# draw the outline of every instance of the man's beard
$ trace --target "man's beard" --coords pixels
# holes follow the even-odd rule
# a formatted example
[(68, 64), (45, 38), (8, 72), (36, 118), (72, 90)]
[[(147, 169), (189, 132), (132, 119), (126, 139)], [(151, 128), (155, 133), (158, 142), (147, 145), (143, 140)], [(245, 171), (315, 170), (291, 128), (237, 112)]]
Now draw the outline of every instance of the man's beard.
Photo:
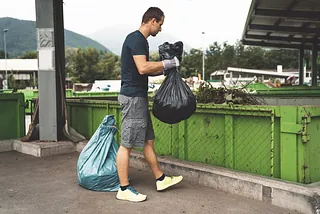
[(159, 33), (154, 33), (152, 34), (150, 35), (154, 37)]

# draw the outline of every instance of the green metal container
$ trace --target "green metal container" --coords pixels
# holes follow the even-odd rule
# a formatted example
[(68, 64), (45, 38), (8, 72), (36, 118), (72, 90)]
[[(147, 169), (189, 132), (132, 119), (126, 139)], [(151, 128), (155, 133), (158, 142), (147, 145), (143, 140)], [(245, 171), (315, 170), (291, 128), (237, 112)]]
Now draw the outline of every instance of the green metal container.
[(73, 92), (73, 97), (99, 97), (118, 96), (119, 93), (117, 92), (109, 92), (105, 91), (107, 92)]
[[(210, 105), (198, 104), (196, 113), (189, 119), (173, 125), (165, 124), (153, 117), (153, 125), (156, 136), (155, 148), (158, 155), (172, 156), (178, 159), (208, 164), (280, 179), (307, 184), (320, 181), (320, 142), (316, 139), (320, 139), (320, 106), (244, 106)], [(89, 139), (97, 128), (106, 114), (114, 114), (120, 130), (121, 110), (118, 102), (102, 100), (84, 100), (67, 100), (68, 115), (71, 126)], [(120, 131), (117, 135), (117, 142), (120, 142)]]
[[(32, 113), (31, 110), (32, 100), (38, 98), (39, 94), (38, 90), (36, 89), (30, 89), (26, 90), (21, 90), (17, 91), (24, 94), (24, 95), (26, 106), (25, 105), (26, 109), (25, 110), (26, 114), (30, 114)], [(66, 97), (71, 97), (73, 96), (72, 91), (72, 89), (66, 89)]]
[[(95, 98), (100, 97), (117, 97), (119, 94), (119, 92), (111, 92), (107, 91), (95, 92), (76, 91), (72, 93), (74, 95), (71, 97), (82, 97), (86, 98), (95, 97)], [(149, 95), (152, 95), (153, 92), (148, 92)]]
[(12, 93), (13, 90), (11, 89), (0, 89), (0, 94), (3, 93)]
[(24, 101), (24, 97), (23, 93), (13, 93), (9, 94), (0, 94), (0, 140), (13, 139), (22, 138), (25, 134), (25, 116)]
[(267, 96), (274, 96), (278, 97), (282, 96), (287, 97), (320, 97), (320, 87), (299, 86), (291, 86), (291, 87), (271, 88), (264, 89), (260, 88), (261, 89), (256, 89), (258, 95)]

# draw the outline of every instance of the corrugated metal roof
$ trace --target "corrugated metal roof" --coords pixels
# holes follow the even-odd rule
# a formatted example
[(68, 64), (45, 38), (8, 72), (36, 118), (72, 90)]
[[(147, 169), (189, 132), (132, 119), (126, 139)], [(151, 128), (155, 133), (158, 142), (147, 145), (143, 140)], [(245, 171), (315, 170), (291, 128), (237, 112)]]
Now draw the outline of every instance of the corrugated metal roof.
[[(10, 71), (31, 71), (29, 72), (37, 71), (38, 69), (38, 59), (7, 59), (7, 70)], [(5, 59), (0, 59), (0, 71), (5, 71)]]
[(320, 0), (252, 0), (246, 23), (244, 29), (242, 37), (242, 43), (245, 45), (251, 45), (282, 48), (299, 49), (303, 47), (305, 49), (312, 49), (313, 44), (320, 46)]

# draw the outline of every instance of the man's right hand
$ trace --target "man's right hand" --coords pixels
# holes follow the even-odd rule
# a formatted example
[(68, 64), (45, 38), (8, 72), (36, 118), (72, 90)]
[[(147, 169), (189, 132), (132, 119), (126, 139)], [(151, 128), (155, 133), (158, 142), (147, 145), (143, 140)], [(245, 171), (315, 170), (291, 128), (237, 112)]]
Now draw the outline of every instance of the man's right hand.
[(177, 57), (172, 58), (174, 59), (168, 60), (164, 60), (162, 61), (164, 68), (164, 70), (166, 70), (176, 67), (180, 66), (180, 62)]

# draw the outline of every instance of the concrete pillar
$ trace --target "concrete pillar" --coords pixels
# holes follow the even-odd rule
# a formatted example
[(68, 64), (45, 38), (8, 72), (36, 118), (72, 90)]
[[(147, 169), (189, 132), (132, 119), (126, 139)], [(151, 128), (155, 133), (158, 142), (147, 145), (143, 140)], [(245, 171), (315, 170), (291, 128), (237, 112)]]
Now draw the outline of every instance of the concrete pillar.
[(311, 79), (312, 83), (312, 86), (317, 86), (317, 75), (318, 77), (317, 68), (317, 58), (318, 54), (317, 45), (319, 45), (315, 42), (312, 47), (312, 81)]
[(299, 85), (303, 85), (305, 79), (304, 66), (304, 48), (301, 48), (299, 54)]
[[(63, 4), (62, 0), (35, 0), (36, 6), (36, 23), (37, 33), (38, 65), (38, 78), (39, 100), (39, 116), (40, 140), (45, 141), (58, 141), (63, 135), (62, 129), (64, 124), (63, 115), (64, 117), (62, 102), (64, 98), (63, 94), (65, 78), (61, 73), (64, 74), (64, 53), (63, 18), (62, 8)], [(61, 87), (61, 81), (63, 81), (63, 87)], [(63, 61), (61, 62), (61, 57)]]

